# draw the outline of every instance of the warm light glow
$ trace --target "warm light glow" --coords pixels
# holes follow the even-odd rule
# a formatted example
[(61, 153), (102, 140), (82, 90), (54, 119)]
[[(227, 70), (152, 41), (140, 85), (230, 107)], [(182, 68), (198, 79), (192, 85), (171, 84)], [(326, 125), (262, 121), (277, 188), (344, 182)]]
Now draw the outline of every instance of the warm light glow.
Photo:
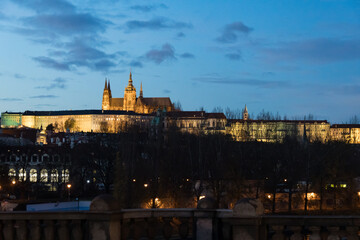
[(307, 197), (308, 199), (312, 199), (316, 198), (317, 194), (316, 196), (316, 193), (312, 192), (311, 193), (307, 193)]
[(200, 200), (206, 197), (203, 195), (199, 197), (199, 201)]
[(90, 180), (85, 181), (89, 184), (90, 182)]
[(15, 185), (16, 183), (15, 179), (14, 181), (13, 179), (12, 184)]
[(358, 196), (360, 197), (360, 192), (358, 192)]
[(284, 179), (284, 182), (287, 182), (287, 179)]
[(268, 199), (271, 199), (271, 195), (269, 193), (267, 196)]
[(67, 184), (67, 188), (70, 189), (71, 188), (71, 184)]
[(136, 179), (131, 180), (134, 182), (136, 182)]
[(148, 184), (144, 184), (144, 187), (147, 188), (148, 186)]

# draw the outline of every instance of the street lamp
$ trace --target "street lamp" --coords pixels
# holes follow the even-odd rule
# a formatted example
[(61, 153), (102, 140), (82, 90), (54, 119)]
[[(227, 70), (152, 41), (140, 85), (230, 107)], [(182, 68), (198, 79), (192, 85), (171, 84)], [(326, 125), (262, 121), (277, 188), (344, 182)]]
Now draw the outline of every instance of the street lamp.
[(72, 186), (71, 184), (67, 184), (68, 192), (68, 201), (70, 201), (70, 190)]

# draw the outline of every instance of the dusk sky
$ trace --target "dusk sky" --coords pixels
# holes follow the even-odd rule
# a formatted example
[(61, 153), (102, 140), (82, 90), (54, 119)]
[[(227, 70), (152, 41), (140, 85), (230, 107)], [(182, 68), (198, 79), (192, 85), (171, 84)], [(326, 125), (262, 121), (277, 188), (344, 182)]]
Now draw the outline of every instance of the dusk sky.
[(102, 93), (105, 77), (111, 80), (112, 97), (123, 97), (124, 89), (127, 84), (130, 68), (133, 74), (133, 80), (138, 93), (142, 82), (145, 97), (170, 97), (173, 102), (180, 102), (184, 110), (197, 110), (202, 107), (211, 112), (216, 107), (242, 109), (246, 103), (250, 114), (257, 115), (262, 109), (290, 117), (312, 113), (317, 119), (326, 119), (333, 123), (347, 122), (354, 115), (360, 116), (360, 0), (275, 0), (271, 1), (243, 0), (209, 0), (205, 1), (175, 0), (168, 1), (60, 0), (0, 0), (0, 111), (101, 109)]

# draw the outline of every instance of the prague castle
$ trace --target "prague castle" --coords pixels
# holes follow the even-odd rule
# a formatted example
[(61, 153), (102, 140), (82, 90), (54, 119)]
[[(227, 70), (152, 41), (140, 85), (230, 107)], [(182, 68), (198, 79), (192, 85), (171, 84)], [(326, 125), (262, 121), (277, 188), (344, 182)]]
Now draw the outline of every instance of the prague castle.
[(180, 131), (192, 133), (220, 133), (230, 135), (235, 141), (251, 141), (274, 142), (281, 141), (288, 136), (292, 136), (301, 139), (305, 137), (310, 141), (319, 141), (324, 142), (333, 140), (340, 141), (344, 141), (353, 144), (360, 144), (360, 124), (337, 124), (331, 125), (325, 120), (254, 120), (249, 118), (248, 112), (246, 106), (245, 107), (242, 119), (227, 119), (223, 113), (207, 113), (204, 111), (180, 111), (175, 109), (169, 97), (159, 98), (147, 98), (143, 97), (142, 83), (137, 97), (136, 89), (133, 85), (132, 75), (130, 74), (128, 84), (125, 89), (123, 98), (113, 98), (110, 86), (110, 81), (105, 80), (105, 86), (103, 91), (102, 106), (102, 110), (47, 111), (5, 112), (1, 114), (1, 128), (19, 128), (23, 127), (39, 129), (44, 129), (51, 125), (56, 132), (62, 132), (66, 131), (75, 132), (105, 132), (114, 133), (123, 131), (124, 127), (131, 125), (138, 125), (145, 129), (162, 126), (165, 129), (175, 125)]
[(113, 98), (112, 95), (110, 85), (110, 81), (105, 80), (105, 85), (103, 93), (102, 110), (111, 110), (132, 111), (138, 113), (142, 113), (147, 114), (152, 113), (160, 109), (164, 109), (168, 112), (175, 110), (173, 106), (169, 97), (163, 98), (144, 98), (143, 96), (142, 83), (141, 85), (139, 97), (136, 96), (136, 89), (133, 85), (132, 76), (131, 71), (130, 73), (128, 82), (128, 86), (125, 89), (124, 94), (124, 98)]

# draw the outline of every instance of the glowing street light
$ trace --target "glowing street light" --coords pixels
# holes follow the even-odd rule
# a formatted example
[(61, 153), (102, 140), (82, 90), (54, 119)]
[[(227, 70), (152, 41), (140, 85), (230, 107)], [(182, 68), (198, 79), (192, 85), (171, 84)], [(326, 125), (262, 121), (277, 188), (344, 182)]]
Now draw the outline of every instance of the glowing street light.
[(68, 201), (70, 201), (70, 190), (72, 186), (71, 184), (67, 184), (68, 192)]
[(148, 184), (145, 183), (144, 186), (146, 189), (148, 186)]

